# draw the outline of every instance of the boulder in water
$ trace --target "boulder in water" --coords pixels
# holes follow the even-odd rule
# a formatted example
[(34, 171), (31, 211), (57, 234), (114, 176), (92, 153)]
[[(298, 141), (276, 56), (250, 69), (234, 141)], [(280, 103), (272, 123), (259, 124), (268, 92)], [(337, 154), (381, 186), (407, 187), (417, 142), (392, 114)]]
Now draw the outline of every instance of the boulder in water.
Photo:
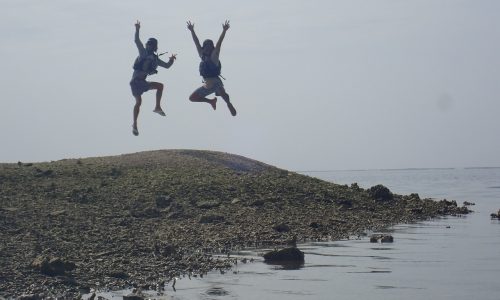
[(280, 262), (304, 262), (304, 253), (297, 248), (295, 247), (289, 247), (291, 248), (286, 248), (279, 250), (275, 250), (265, 253), (263, 257), (264, 257), (265, 262), (273, 263)]

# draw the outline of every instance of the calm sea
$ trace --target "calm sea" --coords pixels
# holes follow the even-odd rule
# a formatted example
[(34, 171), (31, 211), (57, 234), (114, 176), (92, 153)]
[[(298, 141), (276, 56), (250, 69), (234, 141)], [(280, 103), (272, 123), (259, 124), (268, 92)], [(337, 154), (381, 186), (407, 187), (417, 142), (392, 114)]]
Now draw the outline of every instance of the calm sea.
[[(402, 194), (418, 193), (421, 197), (454, 200), (461, 204), (465, 201), (476, 203), (472, 208), (475, 212), (465, 217), (447, 217), (419, 223), (398, 225), (388, 229), (395, 239), (393, 244), (372, 244), (367, 238), (321, 243), (311, 243), (298, 246), (305, 252), (306, 263), (300, 268), (291, 269), (264, 264), (259, 254), (263, 250), (247, 251), (233, 254), (242, 258), (255, 258), (253, 263), (240, 263), (232, 270), (223, 275), (217, 272), (211, 273), (201, 278), (184, 278), (177, 281), (175, 291), (169, 286), (166, 290), (167, 296), (151, 296), (158, 299), (353, 299), (496, 299), (500, 299), (500, 221), (490, 219), (490, 214), (500, 209), (500, 168), (472, 168), (468, 169), (430, 169), (302, 172), (304, 174), (341, 184), (350, 184), (356, 181), (363, 189), (382, 183), (395, 193)], [(118, 297), (124, 293), (102, 294), (108, 298)]]

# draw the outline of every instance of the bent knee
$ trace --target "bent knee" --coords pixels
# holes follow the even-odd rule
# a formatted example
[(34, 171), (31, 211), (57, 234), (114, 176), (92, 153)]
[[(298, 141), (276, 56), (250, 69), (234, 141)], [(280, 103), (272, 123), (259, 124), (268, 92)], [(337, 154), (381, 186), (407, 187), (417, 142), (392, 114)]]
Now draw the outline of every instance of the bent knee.
[(162, 83), (156, 82), (151, 82), (150, 87), (152, 89), (159, 90), (163, 90), (164, 86)]
[(189, 98), (190, 101), (196, 101), (200, 99), (200, 96), (196, 93), (194, 93), (190, 95)]

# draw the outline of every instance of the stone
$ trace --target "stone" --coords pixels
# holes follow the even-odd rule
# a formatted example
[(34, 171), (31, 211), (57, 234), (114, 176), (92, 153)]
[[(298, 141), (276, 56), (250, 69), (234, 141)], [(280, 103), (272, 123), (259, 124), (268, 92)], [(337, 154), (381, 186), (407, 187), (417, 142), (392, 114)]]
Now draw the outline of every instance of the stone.
[(291, 248), (286, 248), (279, 250), (275, 250), (265, 253), (263, 257), (264, 257), (265, 262), (271, 262), (269, 263), (278, 262), (304, 262), (304, 253), (297, 248), (295, 247), (289, 247)]
[(393, 200), (393, 195), (391, 191), (386, 187), (382, 185), (378, 184), (380, 185), (372, 186), (368, 191), (370, 197), (378, 201), (386, 201)]
[(316, 229), (320, 228), (321, 227), (323, 226), (319, 223), (315, 222), (311, 222), (309, 226), (310, 227)]
[(156, 196), (155, 202), (157, 207), (160, 208), (167, 208), (173, 201), (173, 200), (170, 196), (166, 195), (161, 195), (157, 197)]
[(204, 215), (200, 217), (199, 222), (199, 223), (204, 224), (215, 223), (219, 223), (224, 222), (225, 219), (224, 216), (215, 214), (212, 214), (208, 215)]
[(55, 276), (64, 275), (68, 271), (73, 270), (76, 266), (75, 264), (70, 262), (64, 261), (60, 258), (51, 258), (44, 256), (39, 256), (31, 263), (31, 267), (39, 271), (43, 274), (51, 276)]
[(383, 243), (392, 243), (394, 240), (392, 236), (390, 235), (385, 235), (383, 236), (382, 236), (380, 240), (382, 244)]
[(288, 232), (290, 231), (290, 227), (286, 224), (284, 223), (282, 223), (273, 227), (274, 230), (281, 233)]
[(128, 279), (129, 277), (129, 276), (125, 271), (121, 270), (113, 270), (108, 273), (108, 276), (111, 277), (121, 279)]
[(265, 203), (264, 200), (254, 200), (256, 201), (252, 201), (250, 204), (250, 206), (255, 206), (259, 207), (264, 206)]
[(375, 234), (370, 237), (370, 242), (373, 243), (378, 243), (379, 241), (382, 243), (391, 243), (395, 240), (394, 239), (391, 235), (377, 234)]
[(354, 205), (353, 204), (352, 200), (344, 199), (338, 199), (334, 201), (336, 202), (335, 203), (344, 208), (350, 208)]

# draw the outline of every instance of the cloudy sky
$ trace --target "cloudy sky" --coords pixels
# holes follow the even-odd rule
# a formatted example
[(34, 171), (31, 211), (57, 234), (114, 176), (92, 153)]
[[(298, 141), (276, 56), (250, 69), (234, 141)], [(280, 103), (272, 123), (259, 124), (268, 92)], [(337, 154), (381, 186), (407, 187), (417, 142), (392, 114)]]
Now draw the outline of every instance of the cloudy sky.
[[(0, 77), (2, 96), (0, 103), (0, 162), (43, 161), (119, 154), (158, 149), (208, 149), (238, 154), (291, 170), (327, 170), (354, 169), (500, 166), (500, 0), (283, 0), (225, 1), (35, 0), (0, 0), (0, 55), (2, 70)], [(139, 121), (140, 137), (131, 134), (133, 99), (128, 84), (137, 52), (133, 40), (135, 20), (141, 20), (141, 38), (157, 37), (160, 50), (178, 54), (178, 59), (170, 69), (163, 69), (149, 79), (166, 84), (163, 105), (167, 118), (154, 114), (154, 92), (145, 93)], [(225, 19), (232, 21), (221, 51), (226, 89), (238, 111), (238, 117), (232, 117), (221, 99), (217, 111), (212, 111), (207, 103), (190, 103), (187, 96), (202, 83), (198, 73), (198, 57), (185, 21), (191, 20), (200, 39), (218, 39)]]

